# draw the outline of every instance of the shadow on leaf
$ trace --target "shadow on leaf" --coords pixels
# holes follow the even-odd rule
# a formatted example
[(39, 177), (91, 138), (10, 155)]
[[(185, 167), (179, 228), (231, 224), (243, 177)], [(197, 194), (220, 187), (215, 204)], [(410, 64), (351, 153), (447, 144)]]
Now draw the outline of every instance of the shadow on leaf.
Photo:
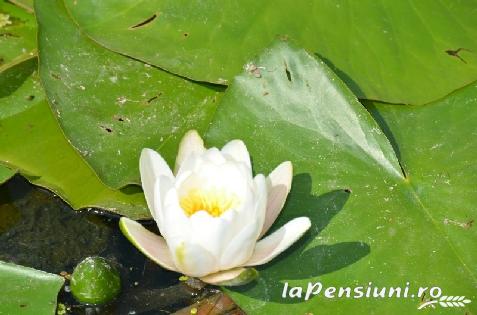
[(17, 90), (29, 77), (35, 70), (37, 66), (37, 58), (32, 58), (15, 66), (5, 69), (0, 77), (0, 85), (2, 88), (0, 91), (0, 98), (8, 96)]
[(233, 288), (233, 290), (242, 294), (267, 301), (272, 301), (282, 303), (299, 303), (300, 299), (290, 300), (282, 299), (283, 283), (290, 280), (305, 280), (300, 284), (305, 287), (308, 282), (321, 275), (333, 272), (351, 265), (370, 253), (370, 246), (363, 242), (345, 242), (329, 245), (319, 245), (313, 246), (312, 244), (320, 233), (329, 223), (336, 214), (343, 208), (351, 193), (346, 189), (333, 191), (317, 196), (311, 195), (311, 178), (309, 174), (299, 174), (294, 177), (293, 184), (287, 203), (279, 218), (272, 227), (274, 231), (293, 218), (301, 216), (308, 216), (313, 224), (310, 230), (296, 243), (290, 248), (269, 263), (259, 267), (260, 277), (258, 281), (242, 287)]

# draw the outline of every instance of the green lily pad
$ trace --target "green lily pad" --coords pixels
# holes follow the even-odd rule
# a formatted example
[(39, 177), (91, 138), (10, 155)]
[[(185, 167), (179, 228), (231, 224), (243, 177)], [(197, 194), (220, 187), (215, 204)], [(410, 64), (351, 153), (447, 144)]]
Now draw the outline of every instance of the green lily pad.
[(215, 111), (220, 89), (186, 80), (146, 64), (112, 52), (96, 44), (82, 34), (74, 23), (68, 16), (61, 1), (40, 0), (35, 2), (39, 28), (40, 75), (50, 103), (67, 137), (71, 143), (98, 174), (105, 183), (115, 188), (122, 187), (130, 183), (139, 184), (139, 174), (138, 161), (141, 150), (146, 147), (158, 149), (169, 162), (173, 162), (176, 154), (178, 143), (185, 132), (190, 129), (205, 130)]
[(1, 308), (0, 312), (3, 314), (27, 315), (48, 314), (55, 314), (58, 293), (64, 283), (64, 279), (60, 276), (29, 268), (0, 261), (0, 302)]
[(0, 67), (0, 85), (2, 89), (0, 92), (0, 120), (14, 115), (26, 110), (38, 102), (38, 100), (44, 99), (44, 93), (39, 80), (38, 72), (36, 71), (38, 63), (36, 55), (25, 54), (17, 57), (15, 61)]
[[(209, 145), (220, 145), (231, 139), (242, 138), (253, 156), (255, 171), (267, 173), (284, 160), (292, 160), (295, 174), (291, 192), (284, 210), (275, 224), (275, 229), (294, 217), (309, 216), (313, 226), (302, 240), (275, 260), (261, 268), (257, 284), (227, 292), (246, 312), (252, 314), (281, 314), (285, 308), (289, 314), (321, 313), (328, 314), (414, 314), (422, 302), (431, 297), (429, 289), (437, 285), (445, 296), (464, 296), (475, 301), (477, 251), (473, 250), (477, 233), (471, 222), (477, 215), (475, 206), (477, 199), (475, 155), (477, 144), (473, 137), (477, 132), (477, 91), (475, 83), (440, 102), (420, 107), (412, 106), (377, 105), (376, 116), (382, 116), (382, 124), (387, 135), (347, 88), (325, 64), (304, 51), (279, 43), (253, 62), (271, 70), (262, 72), (260, 77), (246, 72), (236, 78), (225, 94), (206, 138)], [(409, 298), (352, 298), (326, 298), (323, 291), (328, 287), (359, 287), (410, 287)], [(320, 281), (324, 287), (320, 294), (306, 301), (304, 291), (299, 298), (289, 296), (290, 288), (300, 286), (305, 292), (308, 285)], [(455, 310), (461, 313), (477, 312), (476, 303)], [(419, 287), (428, 287), (425, 297), (417, 297)], [(286, 282), (289, 293), (282, 297)], [(396, 153), (392, 148), (388, 139), (392, 140)], [(398, 160), (402, 163), (402, 173)]]
[(5, 64), (9, 63), (19, 56), (34, 51), (36, 47), (36, 22), (33, 15), (18, 7), (5, 1), (0, 1), (0, 67)]
[(10, 2), (22, 8), (28, 12), (33, 13), (34, 11), (34, 7), (33, 9), (34, 3), (34, 1), (32, 0), (7, 0)]
[(0, 184), (2, 184), (12, 177), (15, 173), (15, 171), (10, 169), (10, 168), (0, 165)]
[(87, 207), (96, 207), (137, 218), (147, 218), (149, 215), (142, 191), (135, 187), (129, 187), (122, 190), (114, 190), (103, 184), (91, 168), (69, 144), (50, 109), (43, 93), (35, 87), (39, 86), (38, 77), (36, 73), (36, 57), (20, 63), (13, 63), (0, 72), (0, 82), (14, 82), (10, 78), (21, 78), (16, 85), (16, 89), (11, 89), (8, 95), (0, 97), (0, 163), (12, 169), (16, 169), (32, 183), (49, 189), (57, 194), (76, 209)]
[(198, 1), (157, 0), (153, 1), (115, 0), (96, 1), (92, 0), (65, 0), (68, 9), (83, 30), (96, 41), (108, 48), (134, 57), (192, 79), (217, 83), (225, 83), (242, 70), (243, 66), (277, 37), (293, 39), (311, 52), (316, 53), (330, 63), (358, 97), (396, 103), (421, 104), (437, 99), (477, 79), (477, 24), (475, 20), (475, 1), (401, 1), (387, 0), (377, 2), (373, 0), (357, 1), (305, 1), (291, 2), (287, 0), (271, 1)]

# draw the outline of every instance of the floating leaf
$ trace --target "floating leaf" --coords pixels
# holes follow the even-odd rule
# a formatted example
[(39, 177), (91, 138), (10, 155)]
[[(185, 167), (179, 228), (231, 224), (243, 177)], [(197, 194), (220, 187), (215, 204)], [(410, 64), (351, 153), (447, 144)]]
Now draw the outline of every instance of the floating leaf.
[(112, 189), (103, 184), (94, 172), (69, 144), (65, 138), (46, 101), (43, 93), (35, 87), (39, 86), (38, 77), (36, 70), (37, 63), (35, 57), (19, 63), (14, 63), (3, 68), (4, 71), (0, 72), (0, 82), (15, 82), (10, 78), (21, 78), (15, 85), (16, 89), (12, 88), (7, 95), (0, 97), (0, 161), (13, 169), (18, 169), (21, 174), (34, 184), (48, 188), (60, 196), (76, 209), (86, 207), (98, 207), (126, 215), (135, 218), (144, 218), (149, 216), (142, 191), (138, 188), (130, 187), (121, 191)]
[(5, 64), (9, 63), (16, 58), (21, 55), (32, 52), (36, 47), (36, 24), (34, 16), (26, 12), (22, 9), (4, 1), (0, 1), (0, 67)]
[(223, 83), (232, 78), (249, 61), (276, 37), (293, 39), (312, 53), (316, 53), (329, 62), (359, 97), (397, 103), (421, 104), (437, 99), (477, 79), (477, 27), (474, 1), (396, 1), (392, 0), (376, 1), (291, 1), (286, 0), (270, 1), (243, 0), (239, 1), (197, 1), (157, 0), (138, 3), (134, 0), (80, 0), (65, 0), (68, 9), (84, 31), (96, 41), (115, 51), (135, 57), (173, 72), (196, 80)]
[(35, 12), (33, 7), (35, 5), (33, 4), (33, 0), (7, 0), (10, 2), (22, 8), (31, 13)]
[[(439, 286), (444, 294), (463, 295), (475, 299), (477, 253), (474, 249), (477, 231), (469, 222), (476, 217), (477, 189), (477, 167), (474, 162), (477, 143), (471, 136), (477, 133), (477, 111), (471, 109), (477, 107), (477, 85), (472, 85), (439, 102), (419, 107), (413, 106), (377, 105), (374, 112), (387, 136), (346, 87), (327, 66), (304, 51), (279, 43), (252, 62), (267, 69), (260, 76), (247, 72), (237, 77), (225, 94), (206, 138), (210, 145), (221, 145), (230, 139), (239, 138), (244, 140), (253, 158), (256, 173), (268, 173), (283, 160), (292, 160), (295, 172), (291, 193), (275, 228), (294, 217), (309, 216), (313, 225), (302, 241), (262, 268), (257, 284), (229, 292), (234, 300), (249, 314), (281, 314), (285, 308), (290, 315), (318, 311), (325, 314), (347, 313), (364, 314), (368, 313), (393, 314), (415, 313), (421, 301), (416, 295), (419, 286), (428, 287)], [(328, 287), (367, 287), (371, 281), (371, 287), (410, 287), (410, 298), (325, 298), (323, 291)], [(320, 295), (305, 301), (305, 291), (299, 298), (282, 297), (285, 282), (289, 288), (300, 286), (306, 291), (308, 285), (319, 281), (324, 285)], [(477, 311), (472, 303), (467, 306), (470, 313)], [(398, 157), (406, 174), (401, 173)], [(396, 154), (388, 140), (392, 140)]]
[(38, 0), (35, 5), (39, 26), (40, 73), (48, 98), (67, 137), (73, 145), (94, 169), (105, 183), (116, 188), (132, 183), (139, 184), (139, 174), (138, 161), (141, 149), (145, 147), (158, 149), (170, 163), (174, 160), (178, 143), (185, 132), (190, 129), (205, 130), (215, 111), (217, 98), (221, 95), (216, 88), (186, 80), (143, 63), (114, 53), (96, 44), (84, 36), (68, 16), (61, 1)]
[(2, 89), (0, 92), (0, 120), (9, 117), (26, 110), (30, 107), (37, 103), (38, 100), (44, 99), (44, 93), (40, 84), (38, 74), (36, 70), (37, 66), (37, 57), (29, 54), (25, 54), (17, 57), (15, 61), (0, 67), (0, 85)]
[(0, 165), (0, 184), (2, 184), (12, 177), (15, 173), (15, 171), (14, 171), (9, 168), (2, 165)]
[(57, 295), (63, 284), (64, 279), (60, 276), (29, 268), (0, 261), (0, 302), (2, 314), (11, 314), (20, 315), (55, 314), (57, 299)]

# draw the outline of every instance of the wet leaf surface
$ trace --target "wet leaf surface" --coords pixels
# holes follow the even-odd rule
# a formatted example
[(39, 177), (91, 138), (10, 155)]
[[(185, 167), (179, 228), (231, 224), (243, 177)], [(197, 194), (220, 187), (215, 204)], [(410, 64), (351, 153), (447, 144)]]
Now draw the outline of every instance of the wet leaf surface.
[[(326, 313), (371, 313), (394, 314), (415, 312), (422, 301), (418, 296), (402, 299), (340, 299), (340, 303), (321, 295), (306, 301), (298, 298), (282, 297), (284, 284), (306, 288), (309, 282), (321, 281), (324, 287), (346, 287), (371, 284), (378, 287), (405, 286), (408, 281), (415, 295), (419, 287), (439, 286), (444, 294), (465, 295), (475, 300), (477, 280), (475, 272), (476, 252), (472, 250), (477, 236), (477, 230), (470, 225), (462, 226), (451, 222), (468, 222), (476, 217), (477, 190), (473, 183), (477, 180), (474, 160), (477, 144), (469, 135), (476, 134), (477, 87), (473, 84), (441, 101), (421, 107), (378, 104), (376, 112), (386, 135), (366, 110), (336, 76), (321, 62), (302, 50), (279, 42), (254, 62), (274, 71), (262, 71), (260, 78), (248, 71), (237, 77), (225, 94), (207, 138), (210, 144), (220, 145), (231, 139), (240, 138), (244, 140), (254, 160), (255, 171), (267, 173), (284, 160), (291, 160), (294, 165), (294, 178), (291, 192), (285, 208), (275, 225), (275, 229), (294, 217), (309, 216), (313, 226), (300, 242), (260, 270), (260, 277), (256, 283), (227, 292), (248, 314), (270, 314), (284, 311), (300, 314), (316, 310)], [(469, 304), (462, 311), (475, 312), (475, 305)]]

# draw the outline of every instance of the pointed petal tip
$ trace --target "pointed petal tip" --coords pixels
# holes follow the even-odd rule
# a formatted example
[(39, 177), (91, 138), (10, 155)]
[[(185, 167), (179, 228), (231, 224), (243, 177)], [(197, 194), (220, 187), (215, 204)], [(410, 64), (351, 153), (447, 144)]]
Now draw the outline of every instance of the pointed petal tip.
[(285, 161), (281, 163), (269, 174), (269, 177), (273, 184), (281, 183), (287, 186), (288, 190), (290, 190), (293, 176), (293, 165), (291, 161)]
[(254, 181), (259, 182), (260, 182), (260, 185), (265, 185), (266, 188), (266, 176), (260, 173), (258, 174), (256, 174), (254, 178)]
[(228, 142), (222, 147), (221, 152), (228, 155), (233, 159), (238, 162), (242, 162), (245, 163), (251, 170), (251, 162), (249, 153), (247, 148), (245, 144), (242, 140), (238, 139), (235, 139)]
[(202, 145), (203, 147), (204, 142), (197, 130), (193, 129), (188, 131), (184, 134), (184, 135), (181, 141), (180, 145), (186, 144), (187, 145), (192, 145), (190, 144), (198, 145)]
[(268, 198), (265, 221), (259, 238), (266, 234), (277, 218), (284, 207), (287, 197), (290, 191), (293, 177), (293, 167), (291, 161), (285, 161), (280, 164), (271, 172), (267, 178), (268, 194)]
[(150, 154), (157, 153), (155, 150), (148, 148), (143, 148), (141, 151), (140, 158), (146, 157), (145, 156)]
[(142, 228), (141, 224), (136, 221), (135, 221), (124, 216), (120, 218), (119, 223), (119, 227), (124, 236), (134, 245), (136, 246), (136, 241), (134, 237), (131, 232), (132, 227), (133, 228)]
[(123, 230), (125, 222), (126, 221), (128, 220), (132, 221), (134, 221), (126, 217), (122, 216), (119, 221), (119, 225), (120, 229), (124, 235), (125, 233), (125, 231)]
[(238, 267), (240, 268), (229, 269), (231, 270), (222, 271), (200, 278), (200, 280), (209, 284), (220, 286), (240, 286), (245, 285), (257, 279), (259, 275), (258, 271), (254, 268), (250, 268)]
[(291, 161), (288, 160), (283, 162), (278, 166), (282, 165), (288, 169), (289, 169), (289, 170), (292, 174), (293, 170), (293, 165)]
[(297, 224), (302, 226), (302, 227), (304, 231), (303, 233), (307, 231), (311, 226), (311, 220), (307, 217), (298, 217), (291, 221), (296, 221)]
[(185, 134), (184, 137), (188, 136), (192, 136), (196, 137), (201, 138), (197, 130), (193, 129), (188, 130)]
[(155, 213), (158, 205), (154, 204), (155, 194), (155, 188), (156, 182), (162, 175), (172, 180), (173, 178), (173, 174), (169, 166), (159, 153), (149, 148), (145, 148), (141, 150), (141, 155), (139, 161), (139, 168), (141, 180), (141, 185), (144, 192), (145, 198), (149, 209), (150, 209), (152, 216), (156, 219)]
[(155, 234), (148, 230), (139, 223), (126, 217), (121, 217), (119, 221), (119, 227), (124, 236), (141, 252), (150, 259), (164, 268), (173, 271), (178, 271), (174, 264), (168, 247), (164, 239), (160, 236)]
[(237, 146), (244, 148), (246, 148), (246, 146), (244, 142), (242, 140), (238, 139), (233, 139), (231, 140), (224, 145), (224, 147), (228, 145)]
[(311, 220), (307, 217), (298, 217), (288, 222), (276, 231), (268, 236), (257, 242), (253, 255), (250, 259), (244, 266), (255, 266), (264, 264), (270, 261), (290, 247), (294, 243), (302, 237), (311, 226)]
[(119, 223), (119, 227), (122, 233), (135, 247), (139, 248), (140, 246), (136, 240), (133, 233), (131, 233), (132, 228), (133, 229), (139, 229), (144, 228), (138, 222), (123, 216), (123, 217), (120, 218)]
[(193, 129), (186, 132), (180, 142), (177, 155), (174, 170), (174, 172), (176, 175), (180, 167), (189, 156), (194, 153), (202, 153), (204, 150), (205, 152), (204, 141), (196, 130)]
[(143, 148), (141, 151), (139, 160), (140, 164), (140, 170), (144, 170), (144, 168), (153, 169), (155, 165), (156, 167), (160, 164), (161, 168), (165, 168), (169, 170), (165, 173), (170, 173), (170, 168), (160, 153), (152, 149), (148, 148)]

